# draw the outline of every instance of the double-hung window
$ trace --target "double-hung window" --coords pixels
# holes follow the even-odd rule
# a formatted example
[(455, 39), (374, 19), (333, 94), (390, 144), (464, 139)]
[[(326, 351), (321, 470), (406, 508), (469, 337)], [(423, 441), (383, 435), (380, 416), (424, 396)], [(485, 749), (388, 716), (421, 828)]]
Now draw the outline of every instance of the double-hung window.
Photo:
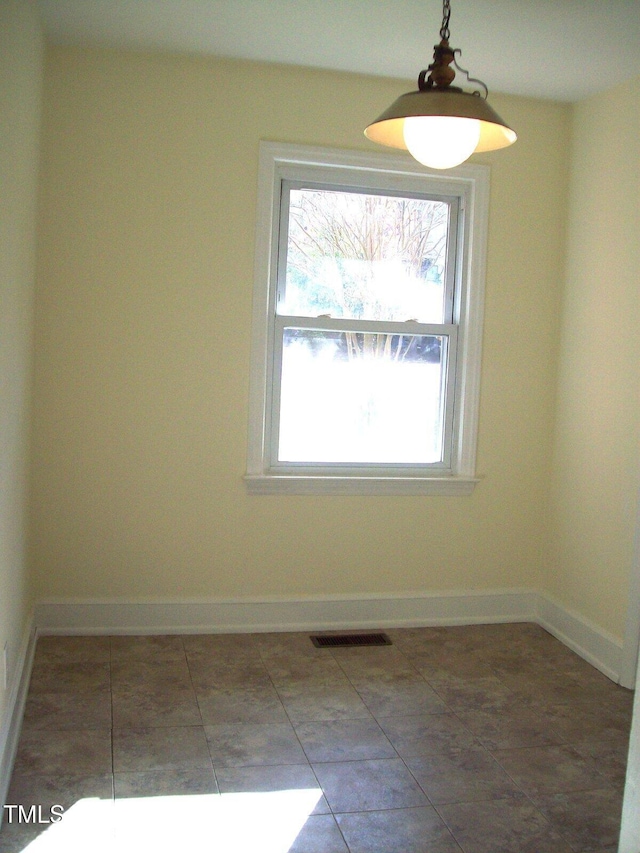
[(469, 494), (475, 483), (475, 452), (478, 409), (484, 255), (488, 194), (487, 167), (465, 166), (446, 176), (426, 172), (403, 158), (263, 143), (261, 147), (247, 485), (254, 493), (421, 494)]

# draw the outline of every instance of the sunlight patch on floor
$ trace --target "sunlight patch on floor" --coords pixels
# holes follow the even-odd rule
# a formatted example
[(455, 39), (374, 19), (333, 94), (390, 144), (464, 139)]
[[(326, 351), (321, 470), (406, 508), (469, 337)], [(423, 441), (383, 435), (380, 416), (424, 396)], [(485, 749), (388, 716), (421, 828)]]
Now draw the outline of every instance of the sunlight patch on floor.
[(123, 853), (151, 849), (156, 853), (173, 853), (181, 849), (194, 853), (279, 853), (287, 853), (320, 799), (322, 791), (315, 789), (181, 796), (167, 796), (121, 799), (114, 802), (96, 799), (81, 800), (66, 811), (61, 821), (53, 824), (41, 835), (23, 849), (29, 853), (85, 853), (89, 848), (94, 853)]

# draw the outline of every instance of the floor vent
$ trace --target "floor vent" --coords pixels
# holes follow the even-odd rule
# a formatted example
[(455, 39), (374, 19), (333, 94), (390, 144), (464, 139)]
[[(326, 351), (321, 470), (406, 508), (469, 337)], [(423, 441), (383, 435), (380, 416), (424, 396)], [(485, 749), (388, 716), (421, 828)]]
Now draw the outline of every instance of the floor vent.
[(385, 633), (368, 633), (364, 634), (347, 634), (321, 635), (311, 636), (311, 640), (315, 646), (320, 648), (329, 647), (379, 646), (392, 644), (390, 639)]

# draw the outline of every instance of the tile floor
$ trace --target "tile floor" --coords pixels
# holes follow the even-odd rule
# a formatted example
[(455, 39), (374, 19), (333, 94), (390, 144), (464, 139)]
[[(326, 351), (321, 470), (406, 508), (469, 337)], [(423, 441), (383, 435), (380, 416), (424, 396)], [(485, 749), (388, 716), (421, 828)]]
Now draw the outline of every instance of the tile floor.
[(49, 820), (54, 803), (66, 809), (61, 821), (52, 824), (6, 822), (0, 835), (0, 851), (92, 851), (165, 850), (272, 853), (600, 853), (616, 851), (633, 694), (611, 682), (535, 624), (389, 630), (392, 646), (317, 649), (303, 633), (134, 637), (41, 637), (38, 642), (22, 733), (7, 803), (42, 807), (37, 819)]

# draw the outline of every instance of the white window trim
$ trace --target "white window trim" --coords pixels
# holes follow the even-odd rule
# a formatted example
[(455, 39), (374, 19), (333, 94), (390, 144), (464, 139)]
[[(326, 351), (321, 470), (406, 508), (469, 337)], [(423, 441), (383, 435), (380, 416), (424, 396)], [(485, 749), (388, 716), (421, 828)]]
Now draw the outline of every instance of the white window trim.
[[(249, 494), (470, 495), (479, 479), (475, 475), (477, 434), (479, 411), (485, 269), (489, 200), (489, 166), (465, 164), (447, 172), (428, 170), (406, 156), (350, 151), (267, 142), (260, 144), (250, 389), (247, 471), (244, 479)], [(277, 259), (272, 251), (272, 234), (279, 221), (279, 188), (282, 177), (298, 178), (301, 166), (308, 172), (317, 169), (321, 180), (327, 181), (327, 166), (335, 173), (332, 181), (339, 182), (341, 170), (373, 173), (372, 185), (379, 186), (381, 177), (387, 177), (394, 189), (401, 189), (404, 180), (429, 176), (429, 189), (450, 195), (463, 189), (465, 210), (464, 224), (467, 249), (461, 274), (461, 301), (458, 328), (461, 365), (456, 392), (459, 428), (455, 437), (455, 471), (451, 474), (423, 472), (419, 476), (371, 475), (334, 475), (280, 474), (269, 471), (265, 418), (271, 396), (265, 355), (271, 348), (270, 294), (277, 285)]]

